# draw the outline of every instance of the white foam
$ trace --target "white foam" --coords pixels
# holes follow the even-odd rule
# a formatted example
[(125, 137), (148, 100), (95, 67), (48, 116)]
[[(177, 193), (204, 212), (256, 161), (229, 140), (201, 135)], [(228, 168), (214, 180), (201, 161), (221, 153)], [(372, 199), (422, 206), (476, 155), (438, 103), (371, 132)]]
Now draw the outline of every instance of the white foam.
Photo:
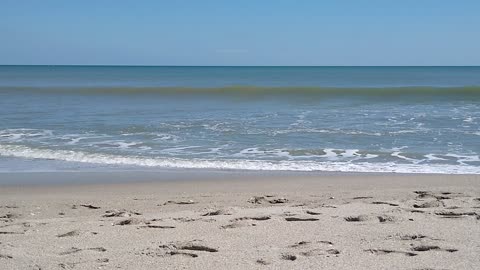
[(348, 149), (343, 151), (345, 152), (343, 153), (341, 153), (340, 156), (348, 158), (357, 157), (359, 157), (360, 156), (359, 151), (358, 149)]
[(392, 135), (399, 134), (403, 134), (416, 133), (420, 130), (400, 130), (398, 131), (394, 131), (388, 133), (390, 134), (394, 134)]
[(466, 118), (462, 121), (465, 122), (470, 123), (474, 121), (474, 118), (469, 116), (469, 117)]
[(325, 155), (320, 156), (323, 157), (324, 157), (330, 160), (337, 160), (338, 158), (337, 152), (336, 154), (334, 151), (336, 149), (332, 149), (326, 148), (328, 149), (324, 149)]
[(140, 146), (144, 143), (140, 142), (129, 142), (121, 140), (108, 140), (106, 141), (102, 141), (96, 142), (89, 144), (92, 146), (97, 146), (102, 148), (105, 147), (112, 148), (125, 149), (129, 149), (136, 146)]
[(228, 123), (217, 123), (215, 124), (204, 124), (202, 125), (205, 129), (218, 132), (230, 132), (234, 131), (234, 129), (228, 128), (224, 126), (230, 124)]
[(21, 128), (17, 129), (10, 129), (0, 130), (0, 138), (4, 138), (9, 141), (15, 142), (16, 141), (20, 141), (26, 138), (48, 137), (53, 135), (53, 132), (50, 130), (30, 129), (26, 128)]
[(317, 133), (330, 134), (351, 135), (360, 135), (375, 136), (379, 136), (383, 135), (379, 132), (373, 132), (357, 131), (353, 131), (337, 129), (329, 130), (325, 129), (307, 128), (288, 128), (290, 129), (272, 131), (273, 135), (283, 134), (298, 133)]
[(420, 160), (415, 159), (406, 157), (407, 156), (402, 155), (402, 152), (398, 151), (391, 153), (391, 156), (411, 162), (415, 164), (417, 164), (424, 161), (424, 159)]
[(448, 160), (446, 159), (437, 157), (433, 154), (428, 154), (424, 156), (429, 160)]
[(0, 144), (0, 156), (34, 159), (47, 159), (71, 162), (92, 163), (107, 165), (124, 165), (150, 167), (173, 168), (212, 169), (257, 170), (284, 171), (304, 171), (369, 172), (421, 173), (464, 174), (480, 174), (480, 166), (462, 165), (450, 165), (400, 164), (391, 162), (385, 163), (375, 163), (323, 162), (301, 161), (280, 161), (276, 162), (272, 161), (254, 160), (217, 160), (195, 159), (159, 158), (152, 158), (129, 156), (125, 156), (102, 154), (94, 154), (76, 151), (41, 149), (15, 145), (4, 145)]
[(260, 157), (265, 157), (272, 156), (283, 157), (292, 158), (292, 157), (288, 151), (289, 150), (283, 149), (263, 150), (255, 147), (253, 148), (246, 148), (235, 154), (232, 156), (239, 157), (253, 157), (251, 156)]
[(158, 133), (154, 135), (158, 138), (152, 139), (155, 141), (169, 141), (176, 142), (180, 141), (180, 137), (175, 135), (164, 133)]
[(119, 141), (116, 143), (118, 146), (118, 148), (125, 149), (127, 149), (131, 147), (132, 146), (136, 146), (142, 144), (141, 142), (129, 142)]
[(65, 143), (68, 145), (74, 145), (81, 141), (81, 140), (85, 138), (77, 137), (79, 138), (71, 138), (69, 142)]
[(444, 156), (447, 156), (457, 158), (457, 162), (460, 164), (464, 165), (468, 165), (468, 164), (464, 162), (479, 162), (480, 160), (480, 156), (476, 155), (468, 155), (470, 156), (465, 155), (451, 154), (447, 154)]

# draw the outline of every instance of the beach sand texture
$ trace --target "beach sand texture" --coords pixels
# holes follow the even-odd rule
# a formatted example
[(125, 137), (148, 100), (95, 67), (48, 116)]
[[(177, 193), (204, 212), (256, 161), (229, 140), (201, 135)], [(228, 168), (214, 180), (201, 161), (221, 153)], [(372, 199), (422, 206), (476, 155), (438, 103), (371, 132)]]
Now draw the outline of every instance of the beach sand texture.
[(210, 180), (163, 181), (76, 185), (46, 185), (0, 186), (0, 269), (432, 269), (480, 269), (480, 175), (364, 175), (360, 174), (306, 177), (258, 177)]

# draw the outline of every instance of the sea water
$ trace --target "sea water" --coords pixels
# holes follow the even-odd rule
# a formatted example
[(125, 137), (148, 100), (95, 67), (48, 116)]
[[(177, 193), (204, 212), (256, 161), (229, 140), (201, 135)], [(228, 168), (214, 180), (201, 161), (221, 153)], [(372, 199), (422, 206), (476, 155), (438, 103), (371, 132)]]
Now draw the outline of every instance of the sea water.
[(42, 171), (153, 170), (171, 168), (230, 170), (378, 172), (480, 174), (480, 67), (163, 67), (91, 66), (0, 66), (0, 171)]

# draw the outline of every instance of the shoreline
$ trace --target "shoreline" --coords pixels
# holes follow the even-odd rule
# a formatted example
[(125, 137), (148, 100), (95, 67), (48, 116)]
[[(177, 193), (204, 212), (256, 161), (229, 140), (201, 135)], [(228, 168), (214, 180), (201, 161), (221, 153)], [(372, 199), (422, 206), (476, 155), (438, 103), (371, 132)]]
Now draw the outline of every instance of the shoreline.
[(480, 174), (454, 174), (432, 173), (407, 173), (385, 172), (339, 172), (325, 171), (321, 172), (277, 171), (223, 170), (201, 169), (165, 169), (161, 170), (125, 170), (121, 171), (117, 170), (109, 171), (52, 171), (0, 172), (0, 187), (16, 186), (43, 185), (78, 185), (101, 184), (132, 183), (151, 183), (169, 181), (194, 181), (217, 180), (221, 181), (235, 179), (255, 179), (260, 180), (271, 179), (306, 178), (308, 179), (319, 178), (323, 179), (331, 177), (337, 178), (340, 177), (363, 178), (368, 177), (432, 177), (436, 176), (441, 178), (460, 177), (475, 177), (480, 178)]

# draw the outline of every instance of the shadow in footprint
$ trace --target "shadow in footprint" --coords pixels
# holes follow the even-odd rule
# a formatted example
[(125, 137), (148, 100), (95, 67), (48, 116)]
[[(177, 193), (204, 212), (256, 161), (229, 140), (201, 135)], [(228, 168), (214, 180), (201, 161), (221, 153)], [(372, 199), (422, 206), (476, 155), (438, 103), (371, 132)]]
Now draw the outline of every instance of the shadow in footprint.
[(371, 199), (374, 197), (368, 196), (359, 196), (357, 197), (353, 197), (354, 200), (367, 199)]
[(375, 202), (372, 202), (372, 204), (381, 205), (386, 205), (393, 206), (395, 207), (400, 205), (398, 204), (387, 202), (377, 201), (373, 201)]
[(436, 200), (434, 201), (430, 201), (422, 203), (417, 203), (412, 206), (415, 208), (434, 208), (444, 206), (444, 204), (440, 201)]
[(384, 249), (367, 249), (366, 252), (369, 252), (376, 255), (382, 255), (394, 253), (395, 254), (401, 254), (407, 256), (417, 256), (418, 254), (411, 252), (398, 251), (394, 250)]
[(295, 261), (297, 258), (297, 256), (290, 254), (284, 254), (280, 257), (284, 260)]
[(400, 238), (402, 240), (414, 240), (426, 238), (426, 236), (424, 235), (418, 234), (414, 234), (410, 235), (406, 234), (407, 235), (401, 235)]
[(384, 215), (382, 216), (377, 216), (378, 219), (380, 223), (393, 223), (399, 221), (399, 219), (397, 217)]
[(176, 255), (181, 255), (189, 257), (196, 258), (198, 257), (198, 255), (194, 253), (183, 252), (179, 251), (170, 251), (165, 254), (173, 256)]
[(198, 203), (192, 200), (180, 201), (176, 201), (170, 200), (166, 202), (162, 205), (176, 204), (179, 205), (186, 205), (194, 204)]
[(259, 259), (255, 261), (257, 262), (255, 263), (262, 265), (269, 265), (270, 263), (264, 259)]
[(272, 218), (269, 216), (259, 216), (257, 217), (242, 217), (234, 219), (233, 221), (252, 220), (261, 221), (263, 221), (268, 220)]
[(292, 217), (285, 217), (285, 220), (288, 221), (317, 221), (320, 219), (316, 218), (308, 218)]
[(343, 218), (346, 220), (344, 221), (351, 222), (360, 222), (367, 221), (369, 219), (368, 216), (362, 215), (358, 216), (350, 216)]
[(462, 212), (443, 211), (439, 212), (435, 212), (435, 215), (442, 216), (440, 217), (447, 218), (459, 218), (467, 216), (475, 216), (479, 215), (475, 212)]
[(0, 255), (0, 259), (12, 259), (13, 257), (9, 255), (1, 254)]
[(230, 215), (232, 214), (228, 211), (221, 209), (219, 210), (217, 210), (211, 211), (201, 215), (202, 216), (211, 216), (226, 215)]
[(84, 207), (90, 209), (100, 209), (101, 207), (96, 206), (89, 204), (82, 204), (79, 206)]
[(78, 230), (75, 230), (62, 234), (57, 235), (57, 237), (61, 238), (64, 237), (71, 237), (80, 235), (80, 232)]
[(105, 252), (106, 250), (106, 249), (102, 247), (90, 248), (82, 249), (73, 247), (68, 250), (60, 253), (58, 254), (61, 255), (68, 255), (76, 253), (83, 251), (90, 251)]
[(412, 247), (412, 250), (415, 251), (421, 252), (433, 250), (440, 250), (440, 247), (439, 246), (429, 245), (419, 245), (421, 246)]

